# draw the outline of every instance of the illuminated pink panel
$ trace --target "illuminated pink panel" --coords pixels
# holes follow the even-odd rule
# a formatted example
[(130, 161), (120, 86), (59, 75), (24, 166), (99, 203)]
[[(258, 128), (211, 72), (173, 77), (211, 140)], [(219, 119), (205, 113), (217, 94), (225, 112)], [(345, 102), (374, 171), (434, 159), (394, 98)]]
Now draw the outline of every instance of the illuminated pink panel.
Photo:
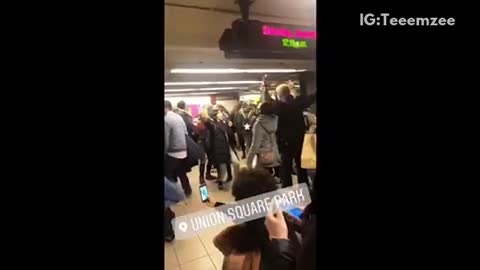
[(263, 35), (268, 36), (274, 36), (290, 38), (294, 38), (294, 37), (306, 39), (316, 39), (316, 31), (306, 32), (304, 32), (300, 30), (295, 31), (293, 34), (291, 30), (284, 28), (276, 28), (265, 25), (262, 27), (263, 33)]
[(271, 35), (270, 32), (270, 28), (268, 26), (264, 25), (262, 28), (263, 32), (263, 35), (268, 35), (266, 36)]
[(265, 25), (262, 27), (263, 33), (263, 35), (270, 36), (277, 36), (282, 37), (293, 38), (294, 36), (294, 35), (291, 30), (283, 28), (278, 28), (270, 27)]
[(200, 114), (201, 110), (201, 109), (200, 105), (187, 105), (190, 110), (190, 112), (193, 118), (195, 118)]
[(298, 38), (311, 39), (315, 39), (317, 38), (316, 31), (304, 32), (300, 30), (297, 30), (296, 33), (296, 37)]

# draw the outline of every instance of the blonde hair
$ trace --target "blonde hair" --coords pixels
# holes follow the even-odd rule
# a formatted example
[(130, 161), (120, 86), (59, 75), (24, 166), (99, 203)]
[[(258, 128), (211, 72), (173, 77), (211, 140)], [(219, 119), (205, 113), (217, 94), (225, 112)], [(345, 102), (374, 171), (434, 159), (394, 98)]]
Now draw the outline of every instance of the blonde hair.
[(200, 116), (200, 117), (204, 119), (209, 117), (208, 111), (209, 105), (203, 105), (201, 109)]
[(281, 84), (277, 86), (276, 90), (277, 96), (284, 96), (289, 95), (291, 94), (290, 87), (288, 85), (284, 84)]

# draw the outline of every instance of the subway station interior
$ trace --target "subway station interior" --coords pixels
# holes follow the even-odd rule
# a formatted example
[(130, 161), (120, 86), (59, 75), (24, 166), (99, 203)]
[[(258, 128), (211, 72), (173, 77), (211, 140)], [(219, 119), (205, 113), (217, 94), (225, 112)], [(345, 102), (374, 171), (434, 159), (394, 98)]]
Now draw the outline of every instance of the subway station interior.
[[(194, 125), (200, 121), (207, 108), (218, 108), (225, 111), (226, 122), (231, 128), (236, 122), (232, 114), (244, 108), (260, 108), (265, 91), (274, 101), (280, 85), (287, 85), (294, 99), (313, 95), (317, 92), (316, 85), (316, 0), (258, 0), (254, 1), (214, 0), (165, 0), (165, 52), (164, 97), (171, 105), (173, 111), (180, 110), (189, 115)], [(231, 224), (199, 232), (196, 236), (188, 239), (165, 239), (165, 270), (214, 270), (227, 269), (225, 255), (215, 246), (214, 238)], [(218, 180), (221, 167), (213, 165), (207, 172), (218, 179), (201, 179), (198, 165), (188, 168), (187, 175), (191, 190), (187, 192), (180, 181), (172, 181), (185, 196), (183, 200), (170, 206), (170, 211), (177, 217), (204, 210), (209, 207), (203, 200), (199, 187), (203, 184), (212, 198), (226, 203), (236, 201), (231, 191), (234, 179), (219, 186)], [(235, 149), (240, 168), (246, 168), (250, 144), (245, 151), (238, 144), (239, 138), (233, 130), (232, 135), (237, 144)], [(316, 116), (316, 103), (314, 99), (303, 112)], [(294, 164), (292, 171), (293, 185), (299, 182)], [(255, 123), (255, 119), (251, 124), (241, 127), (246, 133)], [(314, 177), (308, 171), (308, 184), (314, 182)], [(281, 179), (275, 175), (281, 188)], [(207, 162), (215, 157), (209, 156)]]

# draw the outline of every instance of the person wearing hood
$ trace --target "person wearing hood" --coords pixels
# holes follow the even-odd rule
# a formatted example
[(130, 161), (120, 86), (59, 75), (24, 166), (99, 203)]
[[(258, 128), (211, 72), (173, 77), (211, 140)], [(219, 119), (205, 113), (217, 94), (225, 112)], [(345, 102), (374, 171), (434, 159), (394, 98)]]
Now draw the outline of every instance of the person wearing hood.
[[(264, 168), (272, 172), (273, 168), (279, 167), (281, 163), (281, 159), (276, 139), (276, 135), (278, 123), (278, 117), (273, 112), (273, 104), (270, 102), (261, 103), (259, 110), (260, 114), (253, 126), (253, 130), (252, 143), (247, 156), (247, 166), (250, 168)], [(257, 162), (253, 165), (255, 157), (257, 157)]]
[(194, 133), (195, 127), (193, 123), (193, 119), (191, 115), (186, 109), (186, 103), (182, 100), (177, 103), (177, 109), (176, 113), (177, 113), (181, 116), (184, 121), (187, 128), (188, 135), (192, 138), (194, 138)]

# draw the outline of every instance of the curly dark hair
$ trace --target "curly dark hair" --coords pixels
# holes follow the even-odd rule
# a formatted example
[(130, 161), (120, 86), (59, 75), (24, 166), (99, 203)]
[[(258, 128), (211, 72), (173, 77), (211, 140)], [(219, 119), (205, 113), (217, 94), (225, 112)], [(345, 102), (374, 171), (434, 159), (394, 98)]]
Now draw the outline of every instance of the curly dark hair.
[(268, 171), (264, 169), (248, 169), (244, 168), (239, 171), (235, 178), (233, 182), (232, 189), (232, 194), (237, 201), (265, 193), (274, 191), (278, 189), (275, 178)]

